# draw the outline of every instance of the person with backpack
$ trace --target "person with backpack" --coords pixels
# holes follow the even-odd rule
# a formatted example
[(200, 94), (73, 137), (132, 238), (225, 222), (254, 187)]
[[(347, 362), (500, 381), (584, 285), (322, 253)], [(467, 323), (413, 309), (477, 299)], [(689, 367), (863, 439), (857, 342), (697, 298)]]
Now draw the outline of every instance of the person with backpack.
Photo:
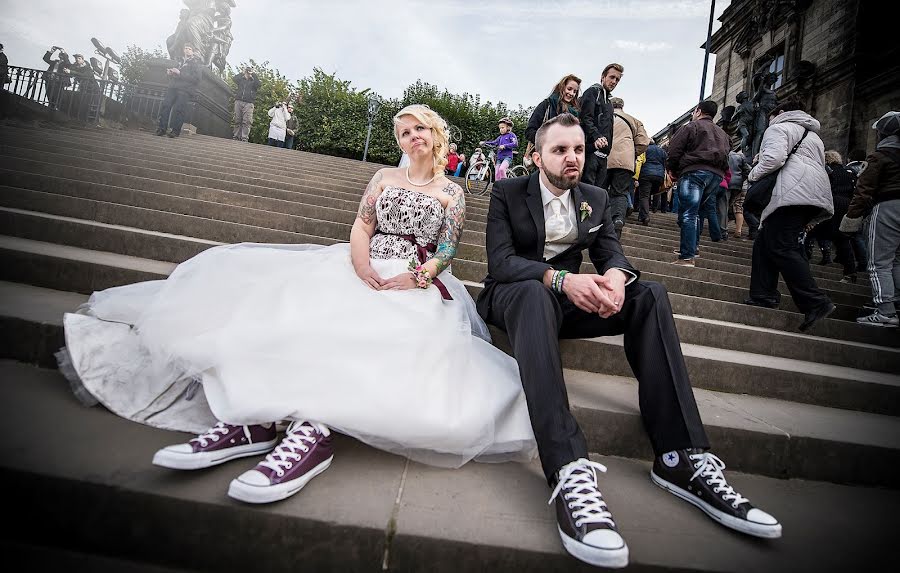
[(610, 100), (614, 110), (614, 124), (613, 141), (607, 160), (607, 180), (602, 186), (607, 189), (610, 199), (611, 213), (614, 229), (620, 238), (628, 211), (630, 195), (634, 188), (633, 178), (635, 170), (636, 157), (645, 152), (648, 146), (650, 139), (641, 121), (624, 112), (624, 100), (613, 96)]
[(569, 113), (578, 118), (580, 112), (579, 95), (581, 79), (572, 74), (568, 74), (559, 81), (549, 96), (538, 104), (531, 115), (524, 133), (525, 138), (529, 143), (525, 153), (526, 158), (530, 159), (535, 141), (535, 134), (543, 123), (561, 113)]
[(602, 186), (606, 180), (607, 160), (613, 141), (613, 109), (610, 101), (611, 93), (619, 83), (625, 70), (621, 64), (611, 63), (604, 68), (600, 83), (590, 86), (581, 97), (579, 101), (581, 126), (585, 134), (586, 151), (585, 156), (585, 164), (582, 180), (588, 184)]
[(651, 206), (651, 197), (655, 199), (660, 194), (665, 175), (666, 152), (651, 138), (645, 153), (645, 159), (642, 165), (638, 179), (639, 185), (639, 205), (638, 218), (640, 223), (645, 226), (649, 226)]
[(851, 201), (840, 227), (840, 231), (853, 232), (863, 228), (863, 218), (868, 216), (868, 223), (864, 230), (867, 244), (869, 278), (872, 286), (873, 302), (877, 308), (871, 314), (858, 318), (857, 322), (864, 325), (896, 328), (900, 323), (897, 314), (897, 306), (900, 301), (897, 288), (900, 283), (900, 202), (900, 111), (889, 111), (873, 124), (879, 139), (876, 150), (867, 157), (867, 166), (860, 176)]

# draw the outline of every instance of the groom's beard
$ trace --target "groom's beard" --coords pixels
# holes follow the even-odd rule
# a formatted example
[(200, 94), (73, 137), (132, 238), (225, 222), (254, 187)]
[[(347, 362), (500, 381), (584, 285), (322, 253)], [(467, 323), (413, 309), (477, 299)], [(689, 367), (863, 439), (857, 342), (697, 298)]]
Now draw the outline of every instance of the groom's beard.
[[(545, 168), (543, 171), (548, 181), (556, 188), (562, 190), (566, 190), (574, 188), (580, 181), (582, 173), (580, 168), (574, 166), (564, 166), (560, 173), (555, 173)], [(573, 167), (577, 172), (572, 172)]]

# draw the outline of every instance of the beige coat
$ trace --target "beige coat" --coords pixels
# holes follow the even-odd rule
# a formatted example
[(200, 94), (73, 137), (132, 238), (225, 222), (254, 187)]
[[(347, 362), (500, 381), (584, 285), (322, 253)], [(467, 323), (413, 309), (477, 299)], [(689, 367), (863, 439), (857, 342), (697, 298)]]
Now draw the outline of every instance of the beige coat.
[(614, 124), (612, 148), (608, 156), (607, 169), (625, 169), (633, 173), (635, 169), (635, 163), (636, 157), (645, 152), (649, 144), (649, 137), (641, 121), (617, 108), (614, 112)]

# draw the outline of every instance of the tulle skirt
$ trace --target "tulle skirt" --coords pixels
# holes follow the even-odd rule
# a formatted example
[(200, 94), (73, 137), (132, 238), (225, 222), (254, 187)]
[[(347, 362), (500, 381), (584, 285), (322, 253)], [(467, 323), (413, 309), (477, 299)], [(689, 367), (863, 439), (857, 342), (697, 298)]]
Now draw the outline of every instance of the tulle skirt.
[[(536, 448), (515, 360), (490, 345), (488, 332), (463, 284), (447, 271), (440, 276), (454, 300), (444, 300), (436, 288), (376, 292), (361, 282), (352, 269), (348, 243), (329, 246), (242, 244), (212, 248), (178, 266), (167, 280), (140, 283), (95, 293), (79, 313), (65, 315), (67, 353), (60, 362), (77, 389), (124, 417), (157, 427), (199, 433), (219, 420), (238, 425), (300, 419), (320, 422), (373, 446), (434, 465), (457, 467), (474, 458), (485, 461), (526, 460), (535, 456)], [(406, 271), (406, 260), (372, 260), (372, 266), (384, 279)]]

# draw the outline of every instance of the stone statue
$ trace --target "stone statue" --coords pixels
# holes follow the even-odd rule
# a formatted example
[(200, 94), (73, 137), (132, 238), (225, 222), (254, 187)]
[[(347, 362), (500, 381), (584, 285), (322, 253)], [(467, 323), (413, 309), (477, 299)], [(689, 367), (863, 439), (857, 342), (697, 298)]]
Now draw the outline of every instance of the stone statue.
[(754, 121), (754, 106), (746, 91), (742, 91), (735, 96), (738, 104), (732, 119), (736, 127), (736, 133), (740, 140), (739, 146), (745, 156), (752, 159), (752, 141), (751, 137)]
[(208, 64), (210, 64), (219, 71), (220, 75), (224, 74), (226, 66), (226, 59), (233, 41), (233, 36), (231, 32), (232, 21), (231, 16), (231, 11), (236, 5), (234, 0), (215, 0), (215, 27), (212, 32), (210, 38), (210, 45), (211, 47)]
[(216, 12), (211, 0), (182, 0), (187, 8), (181, 10), (179, 23), (175, 31), (167, 40), (167, 48), (171, 59), (176, 60), (181, 58), (183, 47), (187, 42), (194, 46), (195, 54), (206, 62), (210, 56), (211, 44), (210, 40), (214, 27), (214, 16)]
[(758, 87), (753, 99), (755, 111), (754, 115), (753, 134), (753, 141), (751, 157), (755, 156), (758, 152), (761, 145), (763, 134), (768, 126), (769, 122), (769, 115), (778, 103), (778, 99), (775, 94), (774, 85), (777, 80), (777, 74), (766, 71), (762, 73)]

